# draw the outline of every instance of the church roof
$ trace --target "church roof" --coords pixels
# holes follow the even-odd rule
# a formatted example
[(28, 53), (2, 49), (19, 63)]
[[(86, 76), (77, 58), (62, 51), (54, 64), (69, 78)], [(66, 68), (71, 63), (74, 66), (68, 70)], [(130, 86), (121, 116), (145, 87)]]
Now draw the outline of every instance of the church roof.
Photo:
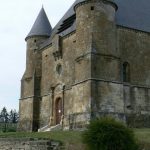
[[(125, 27), (134, 29), (139, 30), (145, 32), (150, 32), (150, 0), (115, 0), (113, 1), (117, 3), (118, 9), (116, 13), (116, 21), (117, 25), (123, 26)], [(76, 0), (74, 3), (62, 18), (54, 28), (52, 31), (52, 33), (50, 39), (46, 41), (42, 46), (41, 44), (41, 48), (46, 46), (50, 44), (51, 42), (51, 40), (55, 34), (58, 34), (62, 36), (66, 35), (69, 33), (70, 33), (76, 29), (76, 20), (74, 16), (75, 15), (74, 8), (75, 5), (80, 2), (87, 1), (85, 0)], [(67, 22), (69, 18), (70, 22), (69, 20), (70, 24), (65, 27), (65, 22)]]
[(49, 37), (51, 35), (52, 29), (51, 25), (49, 21), (45, 12), (44, 8), (42, 6), (42, 8), (39, 13), (35, 21), (35, 22), (32, 27), (29, 33), (26, 38), (26, 39), (34, 36), (45, 36)]
[(118, 10), (116, 14), (116, 21), (118, 25), (124, 26), (126, 27), (135, 29), (146, 32), (150, 32), (150, 0), (115, 0), (118, 6)]

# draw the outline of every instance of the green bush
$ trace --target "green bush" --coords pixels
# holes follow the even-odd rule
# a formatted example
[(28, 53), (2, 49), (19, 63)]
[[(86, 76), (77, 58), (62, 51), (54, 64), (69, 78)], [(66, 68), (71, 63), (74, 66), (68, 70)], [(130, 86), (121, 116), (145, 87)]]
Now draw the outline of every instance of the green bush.
[(83, 136), (83, 142), (88, 145), (89, 149), (92, 150), (138, 150), (138, 146), (137, 146), (133, 131), (125, 126), (124, 124), (115, 120), (111, 118), (100, 118), (102, 119), (93, 120), (89, 125), (86, 131), (84, 131)]
[(14, 128), (11, 128), (7, 129), (7, 132), (16, 132), (16, 129)]

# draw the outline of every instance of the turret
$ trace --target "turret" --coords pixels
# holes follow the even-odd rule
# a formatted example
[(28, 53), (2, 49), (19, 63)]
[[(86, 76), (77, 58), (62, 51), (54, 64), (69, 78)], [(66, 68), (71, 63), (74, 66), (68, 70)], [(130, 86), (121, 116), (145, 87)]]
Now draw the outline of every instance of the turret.
[[(90, 100), (91, 98), (91, 117), (98, 117), (105, 114), (114, 114), (119, 115), (124, 113), (124, 104), (122, 99), (123, 95), (123, 86), (117, 83), (121, 81), (121, 70), (120, 53), (117, 47), (117, 28), (115, 19), (115, 15), (117, 10), (117, 6), (113, 0), (89, 0), (78, 3), (75, 8), (76, 12), (76, 41), (77, 45), (76, 54), (76, 62), (75, 69), (76, 73), (75, 75), (77, 83), (81, 83), (89, 81), (91, 86), (90, 92), (91, 90)], [(122, 117), (124, 120), (125, 116)]]
[(34, 62), (40, 60), (38, 59), (40, 58), (36, 59), (36, 55), (35, 57), (37, 50), (38, 52), (39, 46), (45, 39), (50, 37), (52, 29), (51, 25), (50, 24), (46, 14), (43, 7), (42, 8), (38, 16), (29, 33), (25, 39), (27, 43), (27, 48), (26, 65), (26, 75), (24, 76), (29, 77), (33, 76), (34, 70), (35, 72), (35, 67), (38, 66), (37, 62)]
[[(39, 13), (29, 33), (25, 39), (27, 43), (26, 58), (26, 69), (22, 79), (23, 83), (24, 81), (28, 81), (28, 86), (30, 86), (31, 87), (27, 87), (23, 84), (22, 92), (21, 97), (25, 97), (33, 95), (35, 95), (35, 90), (33, 84), (33, 83), (35, 84), (36, 82), (32, 80), (34, 78), (35, 81), (35, 78), (40, 78), (41, 76), (41, 65), (42, 58), (41, 51), (39, 51), (39, 45), (45, 41), (45, 39), (49, 38), (51, 34), (52, 28), (45, 12), (43, 6)], [(31, 89), (29, 90), (27, 90), (23, 88)], [(29, 91), (25, 93), (24, 92), (24, 91)], [(37, 89), (37, 86), (36, 87)]]
[(81, 71), (81, 67), (86, 68), (84, 74), (80, 75), (82, 74), (77, 73), (76, 76), (76, 81), (80, 81), (89, 78), (105, 79), (110, 80), (120, 80), (119, 59), (120, 55), (118, 49), (117, 51), (116, 36), (116, 27), (115, 16), (117, 8), (117, 6), (113, 0), (88, 0), (79, 3), (75, 6), (76, 16), (76, 37), (77, 41), (76, 56), (77, 63), (76, 64), (76, 70), (80, 70), (78, 69), (79, 67)]
[(20, 109), (20, 114), (19, 129), (23, 131), (23, 130), (28, 131), (37, 131), (39, 122), (39, 115), (40, 93), (41, 76), (42, 56), (41, 52), (39, 48), (40, 44), (44, 42), (46, 39), (50, 37), (52, 29), (46, 14), (44, 10), (44, 8), (42, 8), (31, 30), (25, 39), (27, 43), (26, 58), (26, 69), (21, 82), (21, 90)]

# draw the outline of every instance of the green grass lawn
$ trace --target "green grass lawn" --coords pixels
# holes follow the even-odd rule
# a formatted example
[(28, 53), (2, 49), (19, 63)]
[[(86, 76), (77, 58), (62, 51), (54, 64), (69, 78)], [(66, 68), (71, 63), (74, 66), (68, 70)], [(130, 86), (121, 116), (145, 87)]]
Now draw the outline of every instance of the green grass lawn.
[(80, 141), (81, 141), (81, 132), (73, 131), (56, 131), (52, 132), (40, 132), (42, 133), (34, 132), (33, 133), (27, 132), (12, 132), (4, 133), (0, 133), (0, 138), (12, 137), (17, 138), (27, 137), (34, 138), (42, 138), (51, 139), (64, 142), (68, 141), (71, 142), (76, 143)]
[(139, 142), (139, 143), (143, 145), (144, 149), (145, 150), (150, 150), (150, 129), (134, 129), (135, 135)]
[[(74, 150), (78, 150), (82, 148), (82, 150), (84, 150), (86, 149), (85, 146), (82, 142), (82, 136), (81, 138), (82, 132), (76, 131), (54, 131), (56, 132), (52, 132), (36, 133), (25, 133), (21, 132), (7, 133), (0, 133), (0, 138), (12, 137), (17, 138), (23, 138), (27, 137), (34, 138), (42, 138), (51, 139), (55, 140), (60, 141), (65, 145), (68, 147), (72, 147), (70, 149)], [(145, 150), (150, 150), (150, 129), (134, 129), (135, 135), (139, 142), (140, 144), (141, 142), (143, 146), (144, 144)], [(70, 148), (66, 148), (68, 149)]]

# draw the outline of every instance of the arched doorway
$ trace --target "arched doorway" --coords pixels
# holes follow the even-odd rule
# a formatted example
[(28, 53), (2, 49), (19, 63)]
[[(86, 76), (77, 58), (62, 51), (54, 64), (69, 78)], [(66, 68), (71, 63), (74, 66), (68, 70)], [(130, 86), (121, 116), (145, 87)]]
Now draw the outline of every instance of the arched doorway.
[(56, 125), (59, 124), (60, 124), (62, 113), (63, 109), (62, 111), (62, 99), (61, 98), (57, 98), (55, 103), (55, 107), (56, 121)]

